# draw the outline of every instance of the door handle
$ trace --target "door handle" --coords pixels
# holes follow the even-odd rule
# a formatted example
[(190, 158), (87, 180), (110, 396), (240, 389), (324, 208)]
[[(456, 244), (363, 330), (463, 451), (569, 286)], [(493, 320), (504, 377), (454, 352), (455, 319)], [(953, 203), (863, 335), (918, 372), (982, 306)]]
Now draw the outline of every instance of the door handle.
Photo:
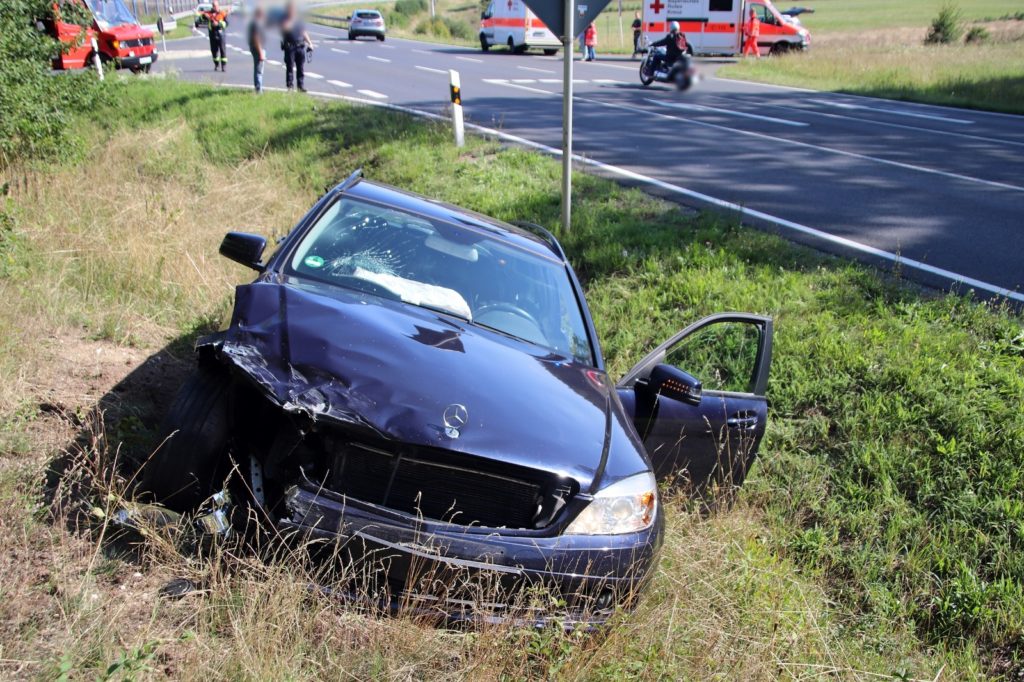
[(752, 430), (757, 427), (759, 421), (758, 414), (751, 412), (741, 412), (732, 416), (727, 419), (727, 425), (731, 428), (743, 430)]

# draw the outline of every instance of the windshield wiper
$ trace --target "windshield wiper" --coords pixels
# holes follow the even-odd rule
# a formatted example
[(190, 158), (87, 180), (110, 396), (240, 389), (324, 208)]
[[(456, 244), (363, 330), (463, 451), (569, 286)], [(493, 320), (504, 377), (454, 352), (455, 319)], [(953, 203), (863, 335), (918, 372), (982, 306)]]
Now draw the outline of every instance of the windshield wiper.
[(530, 340), (516, 335), (496, 327), (481, 323), (472, 321), (470, 321), (472, 324), (512, 339), (533, 345), (543, 347), (539, 344)]

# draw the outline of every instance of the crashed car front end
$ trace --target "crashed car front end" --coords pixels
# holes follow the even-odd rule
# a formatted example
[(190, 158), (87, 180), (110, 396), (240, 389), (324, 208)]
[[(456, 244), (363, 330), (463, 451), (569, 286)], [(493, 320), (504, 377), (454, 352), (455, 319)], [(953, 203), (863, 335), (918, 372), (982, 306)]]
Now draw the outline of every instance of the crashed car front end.
[[(435, 234), (425, 238), (445, 261), (482, 268), (491, 260), (497, 269), (489, 280), (471, 269), (476, 281), (492, 281), (514, 267), (535, 281), (562, 273), (562, 319), (524, 323), (528, 297), (499, 307), (466, 294), (465, 307), (481, 314), (471, 321), (433, 285), (415, 288), (416, 306), (399, 296), (378, 295), (381, 282), (399, 291), (388, 275), (360, 275), (375, 284), (364, 291), (336, 285), (324, 274), (334, 260), (324, 251), (285, 243), (255, 282), (237, 288), (230, 328), (200, 341), (200, 364), (231, 376), (231, 429), (233, 454), (248, 465), (251, 487), (277, 527), (291, 536), (317, 540), (343, 555), (346, 564), (368, 565), (378, 578), (372, 591), (389, 603), (457, 619), (513, 618), (536, 623), (555, 617), (564, 624), (601, 623), (617, 606), (630, 604), (650, 575), (664, 526), (653, 473), (596, 350), (584, 341), (594, 333), (586, 308), (568, 338), (528, 344), (518, 337), (565, 325), (564, 301), (582, 300), (568, 265), (529, 236), (516, 233), (491, 242), (451, 229), (443, 243)], [(401, 240), (383, 231), (374, 237), (373, 250), (394, 259)], [(396, 201), (396, 195), (367, 183), (360, 201)], [(530, 610), (523, 597), (542, 593), (560, 609)], [(417, 220), (451, 220), (450, 209), (416, 205), (412, 209), (437, 213)], [(316, 232), (320, 243), (344, 243), (348, 237)], [(357, 267), (374, 267), (361, 255)]]

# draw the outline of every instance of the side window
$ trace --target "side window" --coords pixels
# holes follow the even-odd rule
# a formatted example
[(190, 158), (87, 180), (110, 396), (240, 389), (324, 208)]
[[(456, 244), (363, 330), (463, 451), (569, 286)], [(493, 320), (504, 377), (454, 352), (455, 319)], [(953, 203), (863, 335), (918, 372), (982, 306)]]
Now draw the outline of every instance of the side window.
[(710, 0), (709, 5), (709, 11), (714, 12), (730, 12), (733, 10), (734, 0)]
[(704, 391), (753, 392), (756, 379), (761, 332), (757, 326), (748, 323), (731, 321), (711, 324), (693, 333), (682, 340), (668, 352), (665, 362), (690, 374), (702, 382)]
[(494, 7), (493, 3), (487, 4), (487, 6), (482, 15), (482, 19), (488, 19), (492, 17)]

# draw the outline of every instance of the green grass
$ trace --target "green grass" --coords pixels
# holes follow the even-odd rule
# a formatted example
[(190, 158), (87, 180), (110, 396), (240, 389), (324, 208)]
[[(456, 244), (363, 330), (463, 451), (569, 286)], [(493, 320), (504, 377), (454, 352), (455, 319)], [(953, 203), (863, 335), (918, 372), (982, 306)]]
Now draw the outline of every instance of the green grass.
[[(709, 214), (693, 218), (664, 202), (595, 177), (578, 175), (573, 232), (561, 238), (584, 284), (613, 377), (620, 375), (657, 342), (701, 315), (728, 309), (770, 314), (777, 320), (769, 428), (757, 463), (735, 509), (701, 520), (673, 501), (662, 567), (638, 611), (602, 639), (503, 631), (450, 635), (402, 621), (364, 619), (308, 597), (301, 573), (244, 565), (221, 578), (209, 599), (179, 608), (155, 605), (144, 626), (125, 628), (117, 592), (82, 607), (42, 608), (45, 635), (7, 599), (0, 613), (12, 625), (2, 644), (6, 658), (41, 659), (40, 676), (68, 662), (87, 676), (154, 640), (187, 677), (307, 678), (337, 669), (362, 677), (762, 679), (888, 675), (928, 679), (957, 679), (1020, 671), (1024, 630), (1024, 410), (1024, 323), (1008, 309), (918, 290), (876, 271), (825, 256)], [(472, 137), (463, 151), (452, 148), (448, 129), (386, 112), (269, 93), (263, 97), (165, 80), (116, 84), (117, 113), (97, 111), (79, 124), (87, 143), (129, 161), (118, 178), (73, 163), (44, 170), (30, 194), (13, 196), (5, 212), (13, 217), (0, 284), (5, 422), (3, 461), (21, 463), (12, 475), (0, 477), (4, 518), (33, 530), (8, 534), (4, 542), (59, 545), (62, 531), (25, 517), (24, 491), (32, 486), (26, 451), (37, 426), (38, 377), (53, 359), (43, 342), (61, 331), (153, 349), (224, 319), (233, 284), (252, 276), (215, 255), (220, 236), (231, 228), (281, 235), (325, 188), (361, 165), (368, 176), (503, 218), (557, 224), (559, 164), (552, 159)], [(55, 595), (69, 594), (80, 573), (55, 572)], [(35, 575), (11, 569), (8, 594)], [(176, 573), (174, 562), (148, 570)]]
[[(817, 0), (806, 5), (814, 9), (816, 13), (801, 15), (801, 21), (813, 34), (840, 31), (867, 31), (879, 29), (910, 27), (924, 27), (936, 16), (947, 0), (904, 0), (898, 3), (887, 0)], [(1016, 13), (1024, 9), (1018, 0), (964, 0), (954, 3), (962, 10), (966, 21), (978, 21), (997, 18)], [(777, 7), (784, 10), (790, 6), (780, 2)]]

